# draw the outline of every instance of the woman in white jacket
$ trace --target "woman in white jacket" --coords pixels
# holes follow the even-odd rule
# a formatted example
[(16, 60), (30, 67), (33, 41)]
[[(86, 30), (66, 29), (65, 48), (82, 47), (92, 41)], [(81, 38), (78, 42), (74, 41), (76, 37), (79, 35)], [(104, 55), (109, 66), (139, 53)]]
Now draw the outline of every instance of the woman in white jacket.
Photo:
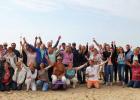
[(26, 75), (26, 71), (24, 67), (25, 65), (20, 62), (17, 62), (16, 65), (18, 67), (16, 67), (12, 80), (13, 78), (13, 86), (12, 84), (13, 90), (22, 90), (22, 86), (25, 80)]
[(26, 67), (24, 66), (27, 72), (25, 83), (27, 86), (27, 91), (29, 91), (30, 87), (32, 91), (36, 91), (36, 84), (35, 80), (37, 77), (37, 69), (35, 69), (34, 63), (31, 62), (29, 65), (29, 67)]

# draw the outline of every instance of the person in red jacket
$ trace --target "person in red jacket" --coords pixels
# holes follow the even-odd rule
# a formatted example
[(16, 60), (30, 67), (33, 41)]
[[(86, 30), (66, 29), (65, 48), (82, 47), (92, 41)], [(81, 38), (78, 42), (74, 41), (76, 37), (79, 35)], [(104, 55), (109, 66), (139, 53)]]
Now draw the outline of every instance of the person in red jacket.
[(138, 58), (136, 57), (132, 59), (134, 59), (134, 61), (132, 65), (131, 64), (132, 70), (132, 80), (130, 80), (129, 84), (128, 82), (128, 87), (136, 88), (140, 88), (140, 65), (138, 61)]

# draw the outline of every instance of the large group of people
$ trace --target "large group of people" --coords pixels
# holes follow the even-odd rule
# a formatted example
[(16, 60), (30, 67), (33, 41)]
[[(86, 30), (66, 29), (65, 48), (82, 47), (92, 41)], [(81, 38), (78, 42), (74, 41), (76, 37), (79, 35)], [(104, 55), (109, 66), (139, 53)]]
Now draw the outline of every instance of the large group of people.
[(88, 89), (93, 88), (93, 87), (99, 89), (101, 85), (109, 86), (118, 85), (124, 87), (124, 86), (136, 88), (140, 88), (140, 47), (136, 47), (133, 51), (128, 43), (125, 48), (120, 46), (117, 46), (115, 42), (100, 44), (94, 39), (92, 45), (88, 45), (88, 43), (85, 45), (81, 44), (78, 46), (74, 43), (67, 43), (69, 44), (64, 43), (60, 44), (61, 36), (59, 36), (54, 47), (52, 41), (45, 43), (41, 40), (41, 37), (35, 37), (35, 43), (33, 44), (28, 43), (24, 37), (20, 42), (20, 48), (18, 51), (16, 48), (16, 43), (12, 43), (9, 47), (7, 43), (0, 44), (0, 91), (21, 90), (26, 86), (26, 91), (33, 90), (31, 91), (36, 91), (40, 89), (40, 87), (42, 91), (47, 91), (52, 88), (56, 88), (57, 86), (62, 84), (68, 88), (75, 88), (79, 84), (86, 84)]

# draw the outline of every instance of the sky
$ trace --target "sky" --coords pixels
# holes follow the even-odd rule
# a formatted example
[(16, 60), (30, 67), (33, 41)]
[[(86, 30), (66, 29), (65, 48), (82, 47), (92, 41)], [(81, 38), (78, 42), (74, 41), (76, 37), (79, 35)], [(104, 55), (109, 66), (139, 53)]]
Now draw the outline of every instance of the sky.
[(76, 42), (79, 44), (86, 44), (87, 42), (92, 43), (92, 38), (94, 38), (100, 43), (108, 42), (109, 43), (112, 41), (116, 41), (117, 45), (122, 46), (126, 44), (130, 44), (133, 46), (140, 46), (140, 0), (0, 0), (0, 45), (4, 42), (9, 42), (7, 43), (16, 42), (18, 46), (21, 37), (26, 37), (27, 41), (33, 43), (35, 36), (41, 36), (43, 41), (46, 42), (51, 40), (56, 41), (59, 34), (62, 37), (61, 42), (71, 43), (72, 42)]

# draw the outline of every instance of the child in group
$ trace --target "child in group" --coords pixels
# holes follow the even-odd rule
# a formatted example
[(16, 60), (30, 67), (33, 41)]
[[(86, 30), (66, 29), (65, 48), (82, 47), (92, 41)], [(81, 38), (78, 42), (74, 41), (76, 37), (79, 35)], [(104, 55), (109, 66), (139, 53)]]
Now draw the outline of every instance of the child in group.
[(66, 74), (65, 72), (67, 80), (66, 83), (69, 87), (72, 82), (73, 86), (71, 87), (75, 88), (77, 84), (78, 80), (77, 79), (77, 71), (81, 69), (86, 66), (87, 66), (87, 63), (85, 63), (85, 64), (78, 67), (74, 67), (73, 69), (73, 63), (71, 62), (69, 62), (68, 67), (66, 69)]
[(108, 60), (102, 63), (103, 64), (98, 64), (98, 61), (91, 59), (89, 59), (89, 65), (90, 63), (89, 68), (88, 66), (86, 70), (87, 84), (87, 88), (89, 88), (89, 89), (93, 87), (94, 87), (98, 89), (100, 88), (99, 79), (98, 75), (99, 77), (100, 66), (104, 65)]

